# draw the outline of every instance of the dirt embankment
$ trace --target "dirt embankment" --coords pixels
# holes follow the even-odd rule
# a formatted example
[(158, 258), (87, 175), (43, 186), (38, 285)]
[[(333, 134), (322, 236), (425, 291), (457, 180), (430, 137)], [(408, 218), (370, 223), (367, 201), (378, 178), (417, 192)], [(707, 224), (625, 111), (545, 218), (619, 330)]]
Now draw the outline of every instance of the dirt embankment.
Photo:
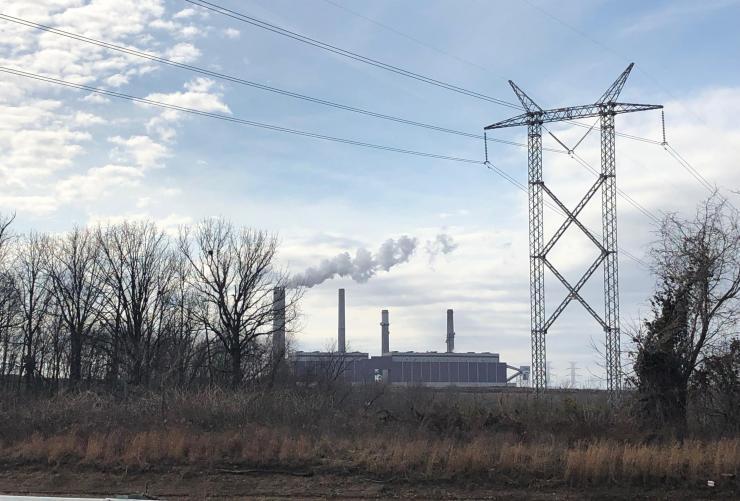
[(548, 501), (593, 499), (594, 500), (696, 500), (737, 499), (735, 491), (704, 487), (688, 488), (640, 488), (620, 486), (572, 487), (545, 482), (522, 486), (465, 480), (458, 480), (414, 482), (400, 479), (385, 481), (362, 475), (340, 475), (317, 472), (305, 477), (303, 469), (294, 473), (247, 469), (224, 472), (188, 467), (167, 468), (161, 471), (132, 471), (122, 470), (103, 472), (94, 468), (66, 467), (37, 467), (25, 465), (3, 470), (0, 474), (0, 493), (15, 494), (94, 496), (125, 495), (142, 495), (169, 500), (234, 499), (332, 499), (351, 500), (374, 499), (468, 499)]

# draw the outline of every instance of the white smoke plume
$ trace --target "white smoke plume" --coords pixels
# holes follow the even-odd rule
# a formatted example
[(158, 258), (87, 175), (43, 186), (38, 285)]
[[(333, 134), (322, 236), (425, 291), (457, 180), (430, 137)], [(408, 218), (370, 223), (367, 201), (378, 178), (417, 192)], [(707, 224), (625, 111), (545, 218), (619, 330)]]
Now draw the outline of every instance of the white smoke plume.
[(385, 241), (374, 255), (368, 250), (364, 248), (357, 249), (354, 258), (346, 251), (339, 254), (330, 259), (323, 260), (318, 266), (308, 268), (303, 273), (292, 276), (290, 284), (293, 288), (301, 286), (310, 288), (332, 278), (339, 277), (350, 277), (355, 281), (361, 283), (366, 282), (380, 270), (388, 271), (394, 266), (408, 261), (415, 252), (418, 239), (403, 235), (396, 240), (390, 239)]
[(451, 253), (459, 246), (449, 234), (441, 233), (436, 236), (434, 240), (428, 240), (426, 243), (426, 251), (429, 257), (431, 263), (438, 255), (446, 255)]

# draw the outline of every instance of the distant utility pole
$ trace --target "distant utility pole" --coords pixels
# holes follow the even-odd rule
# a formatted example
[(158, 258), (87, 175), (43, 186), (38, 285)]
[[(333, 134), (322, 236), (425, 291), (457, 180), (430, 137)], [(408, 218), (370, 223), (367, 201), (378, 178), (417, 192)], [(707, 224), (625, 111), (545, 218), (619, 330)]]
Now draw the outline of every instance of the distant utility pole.
[(576, 363), (571, 361), (570, 364), (570, 388), (574, 389), (575, 387), (576, 389), (577, 370)]
[(553, 366), (552, 362), (547, 362), (546, 381), (546, 387), (550, 387), (553, 380)]
[[(545, 343), (548, 330), (570, 302), (574, 299), (581, 303), (603, 328), (606, 340), (606, 365), (607, 387), (611, 397), (615, 397), (621, 389), (620, 340), (617, 249), (615, 132), (614, 117), (618, 114), (660, 109), (660, 105), (621, 103), (616, 101), (633, 67), (632, 62), (596, 103), (585, 105), (545, 110), (540, 107), (512, 81), (509, 82), (526, 113), (485, 127), (485, 131), (496, 129), (526, 125), (528, 129), (529, 221), (530, 288), (532, 361), (531, 374), (533, 388), (539, 393), (548, 386)], [(597, 117), (600, 122), (601, 144), (601, 174), (573, 210), (568, 209), (544, 183), (542, 163), (542, 128), (571, 154), (581, 143), (591, 129), (570, 149), (543, 125), (592, 117)], [(597, 258), (573, 286), (548, 259), (548, 254), (572, 223), (579, 228), (600, 252)], [(605, 315), (603, 319), (580, 294), (580, 290), (603, 262), (604, 277), (604, 301)], [(567, 288), (568, 294), (547, 319), (545, 313), (544, 270), (545, 266)], [(602, 195), (601, 205), (603, 234), (600, 240), (578, 220), (578, 215), (600, 189)], [(544, 193), (548, 196), (567, 217), (551, 238), (545, 243), (543, 218)]]

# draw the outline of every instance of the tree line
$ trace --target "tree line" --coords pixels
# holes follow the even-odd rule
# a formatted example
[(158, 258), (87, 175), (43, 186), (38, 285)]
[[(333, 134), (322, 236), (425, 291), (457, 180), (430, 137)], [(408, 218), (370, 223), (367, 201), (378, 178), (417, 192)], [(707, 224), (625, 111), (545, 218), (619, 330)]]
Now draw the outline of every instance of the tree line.
[[(235, 226), (225, 218), (213, 218), (180, 228), (176, 236), (169, 235), (150, 222), (128, 222), (92, 228), (80, 226), (65, 234), (13, 233), (13, 216), (0, 217), (0, 384), (21, 388), (73, 386), (84, 384), (187, 387), (205, 383), (234, 387), (284, 376), (285, 331), (295, 330), (301, 289), (291, 287), (288, 275), (276, 265), (278, 238), (271, 233)], [(631, 334), (632, 371), (628, 379), (640, 417), (657, 428), (685, 429), (689, 411), (700, 419), (717, 421), (732, 429), (740, 429), (740, 214), (724, 199), (717, 194), (701, 204), (692, 218), (666, 213), (650, 251), (656, 285), (649, 314)], [(323, 378), (339, 379), (344, 367), (340, 360)]]
[[(103, 227), (77, 227), (67, 233), (54, 235), (32, 232), (18, 236), (13, 231), (14, 216), (0, 217), (0, 379), (6, 386), (29, 387), (75, 385), (82, 383), (147, 386), (174, 385), (184, 387), (205, 382), (235, 386), (275, 376), (284, 357), (284, 331), (296, 322), (299, 289), (289, 289), (285, 298), (287, 275), (276, 266), (278, 237), (267, 232), (237, 227), (224, 218), (205, 219), (196, 225), (181, 227), (177, 236), (169, 236), (152, 222), (124, 222)], [(286, 308), (275, 308), (277, 302)]]

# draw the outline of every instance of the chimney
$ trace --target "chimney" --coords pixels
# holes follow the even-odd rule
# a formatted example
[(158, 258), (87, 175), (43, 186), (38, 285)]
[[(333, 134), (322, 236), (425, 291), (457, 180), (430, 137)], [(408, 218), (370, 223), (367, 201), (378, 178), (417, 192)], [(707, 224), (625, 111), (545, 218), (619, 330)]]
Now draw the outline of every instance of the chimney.
[(345, 332), (346, 334), (345, 325), (345, 289), (341, 288), (338, 291), (338, 353), (345, 353), (346, 349)]
[(286, 349), (285, 342), (285, 287), (275, 287), (273, 291), (273, 302), (272, 306), (273, 312), (273, 355), (277, 361), (284, 358)]
[(454, 339), (455, 335), (454, 328), (454, 323), (453, 310), (448, 308), (447, 313), (447, 336), (446, 340), (447, 348), (447, 353), (454, 353)]
[(381, 354), (384, 355), (390, 353), (389, 344), (389, 314), (388, 310), (382, 310), (381, 317)]

